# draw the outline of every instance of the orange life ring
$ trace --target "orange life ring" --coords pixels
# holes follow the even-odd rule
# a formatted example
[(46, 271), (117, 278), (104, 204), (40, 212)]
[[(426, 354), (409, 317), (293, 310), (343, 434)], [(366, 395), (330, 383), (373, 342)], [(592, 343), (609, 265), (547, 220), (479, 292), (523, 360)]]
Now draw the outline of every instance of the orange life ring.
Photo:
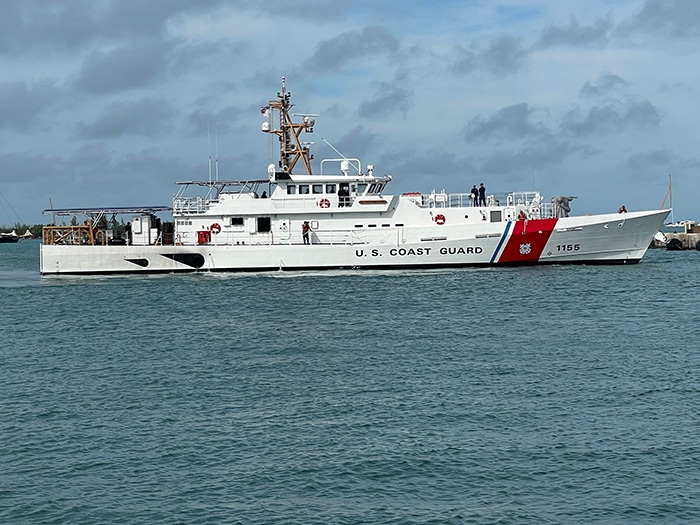
[(318, 204), (321, 208), (329, 208), (331, 203), (330, 202), (328, 199), (324, 198), (320, 200)]
[(220, 224), (216, 223), (213, 223), (210, 228), (210, 231), (216, 234), (220, 233), (221, 229), (221, 228)]
[(438, 225), (442, 225), (445, 223), (446, 219), (444, 215), (440, 214), (439, 214), (437, 215), (436, 215), (434, 220)]

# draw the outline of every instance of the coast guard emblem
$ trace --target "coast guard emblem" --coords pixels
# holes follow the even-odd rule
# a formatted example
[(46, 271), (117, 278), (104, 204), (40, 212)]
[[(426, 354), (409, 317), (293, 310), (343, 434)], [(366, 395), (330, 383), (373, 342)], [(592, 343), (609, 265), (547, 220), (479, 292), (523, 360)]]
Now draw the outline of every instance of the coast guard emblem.
[(526, 255), (531, 253), (531, 244), (527, 243), (528, 244), (521, 244), (519, 250), (521, 255)]

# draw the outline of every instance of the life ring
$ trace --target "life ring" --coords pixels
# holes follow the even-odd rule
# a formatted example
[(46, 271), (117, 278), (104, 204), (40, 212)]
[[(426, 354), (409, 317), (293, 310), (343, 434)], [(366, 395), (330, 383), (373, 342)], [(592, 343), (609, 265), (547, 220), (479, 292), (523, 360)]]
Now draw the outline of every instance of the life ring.
[(216, 234), (220, 233), (221, 229), (221, 228), (220, 224), (216, 223), (213, 223), (210, 227), (210, 231)]
[(440, 214), (439, 214), (437, 215), (436, 215), (434, 220), (438, 225), (442, 225), (445, 223), (446, 219), (444, 215)]
[(328, 199), (324, 198), (320, 200), (318, 204), (321, 208), (329, 208), (330, 206), (330, 202)]

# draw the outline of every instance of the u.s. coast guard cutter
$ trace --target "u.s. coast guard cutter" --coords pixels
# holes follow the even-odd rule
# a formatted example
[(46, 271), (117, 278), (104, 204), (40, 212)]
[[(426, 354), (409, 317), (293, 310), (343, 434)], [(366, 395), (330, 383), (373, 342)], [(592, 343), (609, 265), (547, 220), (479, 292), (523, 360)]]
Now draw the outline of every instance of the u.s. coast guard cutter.
[[(284, 86), (263, 112), (269, 117), (263, 124), (263, 131), (279, 138), (279, 163), (269, 165), (267, 177), (182, 182), (171, 206), (147, 207), (56, 209), (43, 210), (55, 218), (54, 223), (43, 228), (40, 269), (42, 275), (216, 271), (288, 271), (334, 269), (393, 269), (542, 264), (549, 263), (638, 263), (670, 210), (659, 210), (579, 216), (569, 216), (568, 197), (545, 202), (539, 192), (518, 192), (486, 196), (486, 205), (478, 206), (470, 194), (448, 194), (444, 192), (391, 194), (386, 191), (392, 176), (376, 176), (372, 165), (363, 166), (359, 159), (342, 157), (320, 161), (320, 174), (312, 174), (310, 145), (300, 139), (301, 133), (312, 132), (315, 122), (308, 114), (295, 122), (291, 113), (291, 95)], [(74, 217), (79, 215), (87, 217), (83, 224), (56, 225), (55, 217)], [(116, 216), (126, 216), (129, 224), (123, 237), (115, 233)], [(305, 171), (302, 175), (293, 172), (300, 163)], [(273, 125), (272, 114), (279, 115), (278, 128)]]

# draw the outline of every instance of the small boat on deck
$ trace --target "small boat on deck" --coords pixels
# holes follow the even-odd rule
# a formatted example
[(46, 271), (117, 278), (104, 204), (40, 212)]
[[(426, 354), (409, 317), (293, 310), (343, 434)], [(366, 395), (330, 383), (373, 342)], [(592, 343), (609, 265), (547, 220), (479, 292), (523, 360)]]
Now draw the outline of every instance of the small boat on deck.
[[(485, 194), (482, 203), (469, 193), (419, 192), (388, 194), (392, 175), (376, 175), (374, 166), (342, 155), (320, 161), (320, 173), (312, 173), (310, 143), (302, 141), (301, 133), (313, 133), (315, 115), (302, 115), (300, 121), (293, 120), (291, 97), (283, 81), (282, 90), (263, 109), (262, 132), (279, 142), (279, 161), (268, 166), (266, 177), (247, 174), (237, 180), (181, 181), (171, 206), (49, 209), (43, 212), (56, 217), (86, 216), (82, 224), (44, 226), (40, 262), (41, 275), (222, 271), (289, 271), (343, 269), (400, 269), (549, 264), (626, 264), (640, 262), (670, 209), (572, 216), (569, 203), (575, 197), (555, 196), (548, 203), (537, 190)], [(114, 227), (120, 216), (128, 221), (123, 237)], [(294, 173), (297, 166), (303, 166), (303, 173)]]

